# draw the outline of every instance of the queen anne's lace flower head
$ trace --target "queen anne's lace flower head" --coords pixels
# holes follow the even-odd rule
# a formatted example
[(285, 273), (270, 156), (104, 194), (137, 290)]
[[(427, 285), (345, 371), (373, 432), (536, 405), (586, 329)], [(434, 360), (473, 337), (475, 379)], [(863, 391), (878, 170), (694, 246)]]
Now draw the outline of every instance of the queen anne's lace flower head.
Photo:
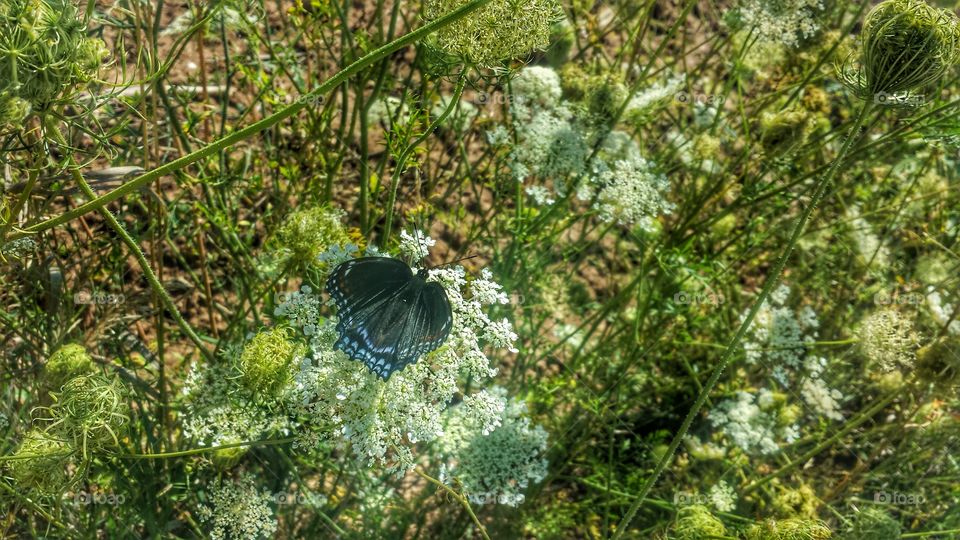
[(893, 309), (886, 309), (876, 312), (864, 319), (858, 332), (860, 340), (859, 346), (865, 356), (882, 370), (888, 372), (897, 369), (911, 369), (914, 363), (916, 350), (919, 340), (913, 329), (912, 321), (906, 318), (899, 312)]
[[(357, 455), (369, 462), (385, 465), (390, 471), (401, 473), (414, 466), (412, 446), (419, 442), (431, 441), (443, 434), (442, 414), (448, 403), (462, 393), (458, 383), (461, 377), (471, 377), (476, 384), (497, 374), (484, 350), (485, 345), (513, 350), (516, 337), (508, 321), (492, 321), (485, 312), (487, 305), (508, 303), (509, 299), (488, 270), (470, 280), (463, 265), (429, 269), (429, 280), (442, 284), (450, 303), (453, 322), (449, 337), (443, 345), (384, 381), (362, 364), (333, 347), (337, 339), (336, 318), (311, 317), (320, 298), (312, 291), (300, 291), (278, 307), (276, 313), (289, 324), (302, 329), (310, 342), (311, 357), (300, 364), (288, 397), (290, 405), (299, 407), (319, 424), (309, 437), (349, 444)], [(402, 231), (400, 252), (418, 261), (435, 242), (426, 233)], [(488, 426), (496, 423), (496, 410), (478, 407), (473, 409), (477, 421)]]
[(960, 22), (953, 12), (933, 7), (923, 0), (885, 0), (872, 8), (865, 18), (861, 35), (861, 57), (856, 70), (846, 63), (838, 67), (841, 80), (859, 96), (880, 103), (896, 103), (901, 96), (939, 79), (960, 57)]
[[(548, 47), (552, 24), (564, 17), (557, 0), (492, 0), (487, 4), (461, 19), (438, 30), (431, 38), (431, 43), (441, 51), (482, 67), (493, 67), (505, 60), (524, 56), (534, 50), (542, 50)], [(470, 0), (427, 0), (424, 5), (423, 16), (428, 21), (434, 20), (467, 4)]]
[[(441, 440), (442, 451), (449, 457), (444, 476), (454, 478), (471, 501), (478, 504), (497, 503), (515, 506), (524, 500), (523, 490), (532, 482), (539, 482), (546, 476), (547, 463), (543, 456), (547, 443), (547, 435), (541, 426), (532, 426), (525, 416), (526, 408), (522, 401), (506, 400), (506, 391), (496, 387), (491, 393), (482, 392), (452, 409), (447, 414), (445, 435)], [(495, 418), (497, 425), (485, 425), (477, 419), (485, 417)], [(477, 409), (482, 409), (485, 414), (477, 414)]]
[(738, 14), (746, 25), (757, 32), (763, 42), (780, 43), (789, 47), (797, 47), (801, 39), (812, 37), (819, 30), (818, 18), (824, 7), (822, 0), (744, 0), (740, 5)]
[(210, 537), (216, 540), (223, 539), (257, 539), (263, 537), (269, 537), (276, 531), (277, 521), (269, 505), (273, 496), (265, 491), (259, 491), (252, 476), (244, 475), (234, 481), (224, 480), (208, 492), (208, 501), (197, 508), (197, 514), (210, 528)]
[(678, 540), (697, 540), (708, 537), (721, 537), (726, 535), (726, 529), (722, 521), (715, 517), (705, 505), (691, 505), (680, 508), (677, 513), (677, 518), (672, 530), (674, 537)]
[(551, 68), (539, 66), (527, 66), (511, 82), (511, 88), (517, 98), (523, 101), (531, 107), (548, 108), (554, 108), (559, 104), (562, 93), (561, 83), (559, 75)]

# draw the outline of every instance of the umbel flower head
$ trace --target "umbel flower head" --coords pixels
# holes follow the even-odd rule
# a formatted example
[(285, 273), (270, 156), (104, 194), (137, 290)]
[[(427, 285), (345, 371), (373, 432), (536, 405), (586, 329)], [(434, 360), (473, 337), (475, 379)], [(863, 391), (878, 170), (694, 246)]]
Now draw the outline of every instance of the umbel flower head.
[(110, 378), (97, 374), (77, 376), (66, 382), (59, 393), (54, 395), (57, 402), (49, 408), (52, 422), (47, 431), (62, 434), (86, 455), (86, 451), (95, 451), (101, 447), (119, 444), (119, 440), (130, 419), (130, 409), (121, 383), (115, 378)]
[[(442, 28), (432, 35), (430, 44), (444, 53), (458, 58), (465, 63), (486, 67), (494, 67), (506, 60), (523, 56), (534, 50), (542, 50), (548, 47), (552, 24), (562, 19), (563, 13), (557, 0), (492, 0), (487, 4), (461, 19)], [(472, 0), (425, 0), (423, 14), (427, 21), (435, 20), (469, 3)]]
[(326, 250), (329, 246), (343, 243), (348, 240), (347, 232), (341, 222), (344, 212), (324, 206), (319, 206), (295, 211), (288, 215), (279, 229), (275, 240), (278, 248), (289, 253), (294, 262), (305, 264), (313, 263), (320, 253)]
[(258, 490), (254, 478), (249, 475), (242, 475), (236, 481), (224, 480), (213, 486), (207, 494), (207, 504), (197, 507), (197, 516), (210, 527), (210, 537), (214, 539), (252, 539), (272, 536), (277, 527), (277, 521), (269, 505), (272, 499), (270, 492)]
[(720, 537), (726, 535), (726, 529), (722, 522), (714, 516), (705, 505), (692, 505), (679, 508), (677, 515), (677, 519), (673, 527), (674, 539), (679, 540), (697, 540), (709, 537)]
[(814, 519), (791, 518), (780, 520), (768, 519), (761, 523), (753, 525), (746, 531), (745, 536), (747, 540), (825, 540), (832, 537), (832, 531), (821, 521)]
[(58, 391), (66, 381), (76, 376), (88, 374), (93, 372), (93, 363), (83, 346), (76, 344), (68, 344), (61, 347), (50, 356), (44, 367), (44, 375), (50, 388)]
[[(516, 400), (506, 401), (506, 390), (495, 387), (490, 393), (484, 392), (468, 397), (460, 404), (448, 410), (447, 419), (441, 446), (451, 460), (445, 473), (457, 479), (468, 498), (476, 504), (497, 503), (515, 506), (524, 500), (523, 490), (532, 482), (539, 482), (546, 476), (548, 463), (543, 457), (547, 444), (547, 432), (540, 426), (531, 426), (524, 402)], [(492, 413), (500, 425), (491, 430), (477, 421), (477, 417), (486, 417)], [(477, 408), (486, 410), (481, 415), (475, 412)]]
[(56, 494), (68, 484), (65, 468), (73, 453), (72, 449), (69, 443), (52, 436), (39, 429), (34, 429), (27, 433), (18, 449), (13, 455), (14, 459), (7, 463), (7, 468), (10, 476), (14, 478), (20, 488), (34, 490), (43, 495)]
[[(507, 319), (495, 320), (486, 315), (486, 305), (510, 303), (508, 298), (487, 268), (468, 281), (464, 266), (451, 265), (429, 270), (428, 281), (436, 281), (444, 288), (451, 305), (453, 324), (449, 337), (440, 348), (424, 356), (384, 381), (361, 362), (333, 347), (338, 338), (336, 317), (321, 317), (321, 297), (306, 286), (278, 307), (275, 314), (286, 322), (301, 329), (312, 353), (302, 360), (289, 388), (290, 407), (301, 407), (303, 416), (323, 420), (303, 433), (303, 444), (326, 441), (348, 444), (359, 457), (368, 463), (384, 465), (390, 472), (403, 473), (415, 465), (412, 447), (417, 443), (435, 440), (444, 434), (442, 414), (454, 397), (465, 394), (460, 385), (461, 378), (470, 378), (475, 385), (497, 374), (484, 350), (488, 347), (516, 351), (513, 344), (517, 337)], [(409, 260), (420, 260), (433, 242), (428, 235), (403, 233), (399, 251)], [(500, 422), (499, 410), (492, 407), (474, 407), (478, 424), (490, 430)], [(340, 253), (358, 253), (358, 247), (337, 246), (329, 251)], [(368, 247), (364, 254), (382, 254)]]
[(107, 53), (101, 40), (88, 37), (83, 23), (79, 20), (77, 9), (73, 3), (61, 0), (11, 0), (0, 4), (0, 65), (4, 66), (3, 77), (0, 81), (0, 124), (16, 125), (32, 110), (43, 110), (56, 100), (61, 99), (78, 84), (89, 81), (94, 77)]
[(839, 68), (839, 76), (859, 97), (880, 102), (896, 101), (901, 97), (939, 79), (960, 57), (960, 25), (957, 18), (952, 12), (932, 7), (923, 0), (885, 0), (876, 6), (867, 14), (861, 35), (861, 56), (858, 69), (851, 69), (846, 62)]
[(858, 334), (860, 340), (859, 347), (868, 360), (885, 372), (889, 372), (895, 369), (907, 370), (913, 367), (916, 349), (919, 339), (913, 330), (913, 323), (897, 311), (890, 309), (885, 309), (869, 315), (861, 324)]
[(277, 327), (272, 329), (262, 331), (255, 335), (244, 347), (239, 357), (237, 366), (242, 383), (252, 392), (265, 399), (275, 396), (290, 380), (297, 356), (302, 356), (304, 349), (291, 339), (291, 329), (287, 327)]

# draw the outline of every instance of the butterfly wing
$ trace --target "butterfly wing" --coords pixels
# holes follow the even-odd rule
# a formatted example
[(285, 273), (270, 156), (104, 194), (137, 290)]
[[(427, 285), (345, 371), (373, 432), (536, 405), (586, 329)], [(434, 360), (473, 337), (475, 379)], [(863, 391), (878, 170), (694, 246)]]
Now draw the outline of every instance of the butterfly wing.
[(422, 286), (420, 280), (413, 279), (387, 301), (379, 304), (373, 309), (368, 309), (358, 313), (350, 324), (338, 325), (340, 336), (335, 346), (353, 358), (360, 360), (381, 377), (387, 379), (395, 371), (401, 369), (416, 359), (401, 349), (404, 345)]
[(420, 276), (414, 276), (409, 266), (399, 260), (385, 257), (365, 257), (346, 261), (333, 270), (325, 286), (337, 306), (339, 320), (336, 328), (340, 335), (335, 346), (353, 358), (360, 360), (381, 377), (387, 379), (394, 372), (417, 360), (420, 356), (436, 349), (448, 338), (452, 323), (452, 313), (448, 299), (442, 286), (434, 282), (428, 283)]
[(327, 280), (326, 289), (337, 306), (339, 321), (336, 329), (341, 332), (344, 328), (354, 325), (357, 321), (367, 318), (383, 304), (400, 293), (413, 277), (413, 273), (407, 265), (401, 261), (386, 257), (364, 257), (349, 260), (336, 267)]
[(437, 349), (448, 338), (452, 325), (452, 311), (446, 293), (441, 285), (435, 282), (424, 284), (411, 310), (406, 327), (398, 347), (398, 356), (401, 362), (406, 359), (408, 363), (415, 361), (418, 357)]

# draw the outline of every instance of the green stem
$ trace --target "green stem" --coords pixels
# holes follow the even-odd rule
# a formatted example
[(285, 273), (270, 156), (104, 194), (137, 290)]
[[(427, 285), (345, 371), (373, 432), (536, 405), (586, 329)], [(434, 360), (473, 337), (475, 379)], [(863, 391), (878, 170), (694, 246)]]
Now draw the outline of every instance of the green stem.
[[(183, 332), (192, 340), (206, 360), (212, 360), (213, 356), (204, 343), (178, 310), (169, 294), (164, 288), (157, 277), (139, 246), (108, 209), (100, 207), (98, 211), (135, 257), (149, 284)], [(51, 123), (46, 123), (47, 131), (53, 140), (62, 147), (67, 155), (66, 162), (71, 175), (86, 196), (92, 200), (96, 199), (95, 193), (83, 177), (69, 152), (69, 145), (57, 126)], [(161, 366), (164, 359), (160, 358)]]
[(313, 90), (302, 96), (298, 100), (275, 113), (187, 155), (154, 169), (103, 195), (56, 217), (28, 227), (24, 231), (11, 234), (10, 240), (47, 230), (68, 222), (78, 217), (101, 208), (121, 198), (162, 177), (212, 155), (273, 126), (298, 112), (337, 87), (349, 78), (391, 54), (464, 17), (486, 5), (492, 0), (474, 0), (459, 8), (405, 35), (370, 52), (337, 73)]
[(0, 462), (42, 458), (63, 457), (71, 455), (75, 452), (72, 451), (67, 452), (60, 452), (41, 454), (16, 454), (0, 456)]
[(960, 529), (950, 529), (952, 530), (938, 531), (931, 531), (901, 534), (900, 538), (917, 538), (933, 536), (937, 536), (947, 534), (960, 534)]
[(294, 436), (280, 439), (273, 439), (253, 441), (248, 441), (180, 451), (174, 452), (138, 454), (140, 453), (124, 454), (117, 454), (112, 457), (128, 459), (163, 459), (190, 456), (226, 449), (241, 447), (248, 447), (278, 445), (284, 444), (295, 441), (298, 437)]
[(635, 500), (621, 521), (612, 538), (616, 540), (621, 538), (629, 526), (641, 504), (668, 464), (673, 458), (674, 454), (724, 371), (738, 351), (740, 343), (763, 304), (776, 286), (789, 258), (807, 223), (826, 193), (841, 163), (854, 144), (859, 130), (871, 106), (870, 101), (864, 101), (853, 123), (839, 152), (824, 175), (819, 179), (810, 202), (795, 221), (788, 241), (765, 281), (762, 289), (736, 333), (727, 346), (724, 354), (697, 398), (667, 450), (660, 459), (652, 474), (643, 485)]
[(10, 229), (14, 226), (17, 217), (29, 198), (35, 186), (39, 176), (39, 170), (36, 168), (31, 168), (27, 181), (19, 198), (10, 210), (9, 215), (9, 221), (0, 228), (0, 240), (5, 238)]
[(406, 161), (412, 151), (426, 139), (451, 113), (458, 104), (466, 83), (466, 69), (460, 75), (458, 82), (450, 101), (435, 122), (431, 123), (419, 137), (410, 144), (406, 146), (399, 156), (391, 180), (391, 189), (385, 221), (385, 230), (381, 245), (387, 245), (391, 234), (394, 209), (399, 183), (399, 177), (404, 172)]
[(0, 486), (12, 496), (21, 501), (33, 511), (40, 515), (48, 522), (65, 531), (70, 529), (65, 524), (50, 514), (26, 495), (26, 494), (10, 486), (4, 481), (0, 481)]
[(414, 470), (418, 475), (446, 491), (464, 507), (474, 523), (478, 528), (481, 535), (485, 540), (490, 540), (490, 538), (484, 526), (483, 526), (474, 512), (467, 498), (450, 487), (422, 471), (418, 468)]

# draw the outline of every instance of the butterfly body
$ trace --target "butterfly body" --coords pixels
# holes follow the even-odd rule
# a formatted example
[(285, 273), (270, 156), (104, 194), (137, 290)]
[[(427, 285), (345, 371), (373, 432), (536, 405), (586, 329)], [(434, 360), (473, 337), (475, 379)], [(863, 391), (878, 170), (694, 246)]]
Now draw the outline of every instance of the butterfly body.
[(452, 313), (446, 293), (439, 283), (427, 281), (427, 270), (421, 270), (414, 274), (408, 265), (399, 260), (385, 257), (363, 257), (344, 262), (335, 268), (328, 279), (326, 287), (337, 307), (339, 319), (336, 329), (340, 335), (334, 347), (363, 362), (380, 377), (388, 379), (391, 374), (414, 362), (421, 356), (438, 348), (448, 337), (452, 324)]

